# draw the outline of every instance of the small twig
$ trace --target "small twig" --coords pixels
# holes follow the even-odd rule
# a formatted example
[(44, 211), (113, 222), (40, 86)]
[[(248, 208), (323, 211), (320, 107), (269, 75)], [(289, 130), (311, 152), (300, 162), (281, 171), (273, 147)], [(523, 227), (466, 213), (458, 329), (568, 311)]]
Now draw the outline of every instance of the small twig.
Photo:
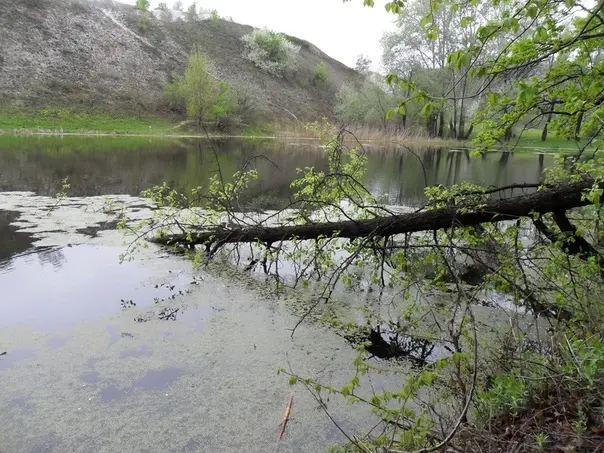
[(283, 438), (285, 433), (286, 427), (290, 417), (292, 404), (293, 402), (293, 393), (292, 393), (289, 398), (288, 403), (286, 407), (281, 425), (280, 431), (275, 450), (276, 453), (279, 447), (279, 443)]

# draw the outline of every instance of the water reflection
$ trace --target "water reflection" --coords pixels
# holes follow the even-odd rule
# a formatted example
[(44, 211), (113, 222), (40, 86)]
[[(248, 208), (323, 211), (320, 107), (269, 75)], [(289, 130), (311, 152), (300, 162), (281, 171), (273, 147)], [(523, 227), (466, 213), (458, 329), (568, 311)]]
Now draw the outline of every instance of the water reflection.
[[(0, 268), (0, 288), (2, 288), (0, 328), (23, 323), (45, 328), (57, 328), (69, 325), (76, 321), (94, 319), (120, 311), (120, 300), (132, 300), (143, 306), (151, 306), (157, 301), (170, 298), (190, 283), (192, 277), (185, 274), (172, 273), (168, 270), (159, 272), (146, 268), (140, 261), (119, 263), (119, 255), (123, 249), (116, 247), (102, 247), (86, 245), (47, 249), (34, 249), (28, 254), (14, 257), (4, 268)], [(147, 283), (153, 278), (169, 279), (169, 285), (152, 285)]]
[(13, 255), (21, 253), (29, 249), (33, 242), (32, 235), (18, 231), (12, 224), (20, 216), (16, 212), (0, 210), (0, 272), (1, 272), (10, 266), (10, 261), (6, 261)]
[(10, 368), (13, 364), (22, 360), (30, 359), (35, 357), (35, 353), (33, 350), (25, 349), (15, 349), (17, 350), (6, 351), (2, 351), (2, 355), (0, 357), (0, 371), (6, 370)]
[[(252, 158), (261, 154), (264, 158), (254, 160), (253, 165), (259, 170), (260, 176), (247, 193), (248, 202), (261, 209), (282, 205), (293, 193), (289, 183), (297, 176), (297, 169), (312, 166), (322, 169), (326, 166), (324, 152), (317, 142), (291, 143), (276, 141), (255, 141), (225, 140), (215, 141), (68, 137), (64, 138), (14, 137), (0, 137), (0, 191), (34, 191), (42, 195), (54, 196), (60, 189), (62, 177), (69, 177), (71, 185), (70, 195), (79, 196), (114, 194), (138, 195), (141, 191), (164, 181), (180, 189), (187, 190), (207, 183), (220, 167), (224, 175), (231, 175)], [(551, 163), (551, 157), (541, 154), (499, 153), (486, 155), (481, 158), (471, 158), (468, 150), (446, 150), (432, 147), (414, 148), (393, 146), (368, 148), (368, 171), (366, 183), (376, 193), (385, 194), (391, 203), (410, 204), (422, 201), (425, 185), (442, 184), (449, 185), (464, 181), (471, 181), (488, 185), (505, 185), (513, 183), (537, 182), (544, 168)]]

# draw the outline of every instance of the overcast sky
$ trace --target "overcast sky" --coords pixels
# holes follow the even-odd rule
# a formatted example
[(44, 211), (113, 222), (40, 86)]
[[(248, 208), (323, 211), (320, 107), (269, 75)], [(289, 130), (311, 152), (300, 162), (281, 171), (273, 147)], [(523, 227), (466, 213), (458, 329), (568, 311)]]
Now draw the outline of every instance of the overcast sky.
[[(363, 0), (355, 0), (345, 3), (340, 0), (197, 0), (198, 7), (211, 10), (216, 9), (222, 17), (232, 17), (234, 21), (260, 28), (266, 27), (310, 41), (330, 56), (350, 66), (354, 66), (357, 54), (363, 53), (372, 57), (374, 69), (379, 69), (381, 54), (379, 41), (384, 31), (390, 27), (394, 16), (386, 12), (383, 6), (385, 2), (377, 0), (375, 8), (363, 7)], [(192, 3), (192, 0), (181, 0), (185, 8)], [(152, 9), (162, 0), (151, 0)], [(164, 0), (171, 7), (177, 0)]]

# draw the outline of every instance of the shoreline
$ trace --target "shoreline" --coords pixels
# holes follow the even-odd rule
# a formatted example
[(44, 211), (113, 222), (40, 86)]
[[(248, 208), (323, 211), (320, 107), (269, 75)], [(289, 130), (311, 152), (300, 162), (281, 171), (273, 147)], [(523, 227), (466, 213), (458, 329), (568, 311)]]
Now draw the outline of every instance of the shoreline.
[[(8, 131), (0, 128), (0, 137), (10, 136), (15, 137), (59, 137), (108, 138), (149, 138), (173, 140), (178, 139), (207, 139), (272, 140), (299, 140), (311, 142), (320, 141), (320, 139), (303, 135), (280, 135), (276, 134), (268, 135), (217, 134), (196, 134), (190, 133), (178, 134), (121, 132), (95, 131), (67, 132), (63, 131), (38, 131), (26, 130)], [(414, 145), (437, 146), (441, 148), (449, 148), (457, 150), (473, 150), (473, 145), (468, 141), (456, 141), (437, 139), (420, 139), (396, 140), (387, 138), (383, 139), (360, 139), (362, 145), (370, 144), (387, 145)], [(551, 148), (536, 146), (525, 145), (521, 143), (511, 148), (509, 152), (531, 151), (540, 154), (557, 154), (558, 152), (577, 151), (577, 148), (561, 147)], [(488, 152), (502, 152), (501, 147)]]

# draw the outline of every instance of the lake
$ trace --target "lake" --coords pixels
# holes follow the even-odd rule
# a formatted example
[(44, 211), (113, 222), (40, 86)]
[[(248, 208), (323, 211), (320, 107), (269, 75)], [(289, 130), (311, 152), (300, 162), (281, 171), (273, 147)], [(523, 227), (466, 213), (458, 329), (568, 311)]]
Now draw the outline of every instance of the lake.
[[(181, 190), (189, 190), (204, 184), (220, 169), (226, 178), (249, 163), (249, 167), (258, 169), (260, 175), (248, 195), (259, 206), (266, 204), (270, 207), (286, 200), (293, 192), (289, 185), (297, 174), (297, 169), (309, 166), (325, 169), (326, 159), (318, 141), (290, 141), (224, 140), (218, 141), (143, 139), (138, 138), (26, 137), (0, 137), (0, 191), (33, 191), (40, 195), (53, 196), (61, 190), (61, 180), (67, 176), (71, 185), (70, 196), (91, 196), (113, 194), (127, 194), (137, 196), (143, 190), (163, 182)], [(450, 185), (465, 181), (471, 181), (488, 186), (501, 186), (513, 183), (537, 182), (544, 168), (551, 162), (551, 156), (533, 153), (492, 153), (479, 158), (471, 158), (468, 150), (446, 150), (434, 148), (415, 148), (410, 150), (403, 146), (378, 147), (366, 144), (365, 149), (368, 156), (367, 186), (375, 193), (386, 196), (389, 204), (417, 204), (423, 200), (423, 191), (426, 186), (438, 184)]]
[[(345, 384), (354, 371), (352, 364), (355, 352), (348, 343), (320, 322), (305, 322), (291, 338), (291, 329), (310, 302), (301, 298), (279, 298), (268, 284), (232, 269), (194, 269), (189, 261), (153, 246), (139, 251), (134, 261), (119, 262), (128, 242), (115, 227), (115, 213), (108, 208), (107, 200), (123, 208), (128, 219), (144, 219), (152, 215), (152, 208), (139, 192), (164, 181), (184, 191), (204, 184), (219, 170), (228, 176), (250, 162), (261, 174), (245, 196), (250, 206), (265, 210), (283, 205), (293, 193), (289, 185), (299, 167), (325, 167), (324, 149), (312, 141), (165, 140), (161, 139), (0, 136), (0, 354), (0, 423), (1, 450), (9, 452), (274, 452), (286, 403), (292, 391), (295, 395), (290, 422), (278, 452), (320, 452), (343, 441), (343, 437), (304, 388), (288, 386), (286, 377), (276, 375), (281, 366), (337, 386)], [(422, 202), (425, 184), (451, 184), (468, 180), (490, 186), (535, 182), (552, 157), (541, 154), (492, 154), (472, 159), (465, 150), (367, 146), (368, 163), (367, 186), (391, 205), (415, 205)], [(373, 422), (365, 409), (335, 400), (330, 404), (331, 414), (346, 431), (363, 435)], [(400, 384), (400, 377), (368, 374), (362, 382), (370, 388), (393, 388)], [(71, 186), (67, 200), (54, 199), (66, 176)]]

